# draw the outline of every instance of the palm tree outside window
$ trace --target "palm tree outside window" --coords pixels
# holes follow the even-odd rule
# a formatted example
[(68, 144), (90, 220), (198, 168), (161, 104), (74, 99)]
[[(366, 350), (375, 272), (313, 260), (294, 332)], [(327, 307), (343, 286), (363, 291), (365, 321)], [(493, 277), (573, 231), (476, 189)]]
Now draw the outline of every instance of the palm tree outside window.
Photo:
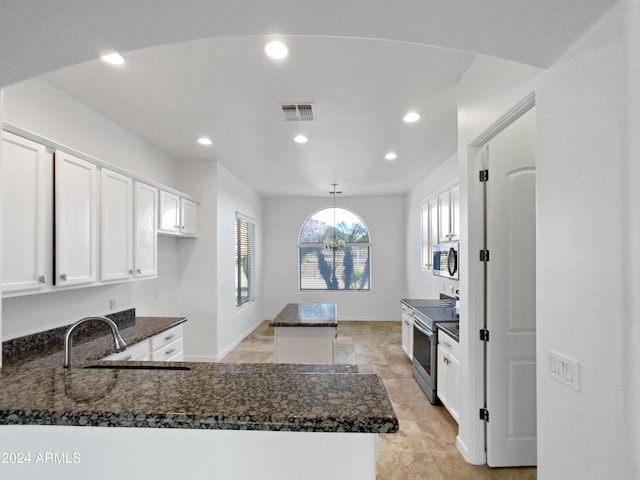
[[(366, 291), (370, 290), (370, 243), (369, 232), (363, 220), (356, 214), (348, 209), (337, 207), (330, 207), (318, 211), (307, 218), (300, 231), (299, 244), (299, 268), (300, 290), (325, 290)], [(342, 248), (328, 248), (327, 245), (335, 238)]]

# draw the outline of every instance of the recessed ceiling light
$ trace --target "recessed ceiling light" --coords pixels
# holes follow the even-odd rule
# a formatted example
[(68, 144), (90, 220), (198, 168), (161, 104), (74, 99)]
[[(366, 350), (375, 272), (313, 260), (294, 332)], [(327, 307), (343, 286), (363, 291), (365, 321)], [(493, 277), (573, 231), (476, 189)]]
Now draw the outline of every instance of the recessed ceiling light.
[(420, 115), (418, 113), (414, 112), (408, 112), (403, 118), (404, 121), (408, 123), (412, 123), (416, 122), (420, 119)]
[(201, 145), (203, 145), (208, 146), (213, 144), (211, 143), (213, 143), (211, 139), (207, 137), (202, 137), (197, 140)]
[(397, 154), (393, 152), (390, 152), (386, 154), (384, 158), (388, 161), (393, 161), (397, 159)]
[(279, 41), (273, 41), (268, 43), (265, 47), (265, 51), (267, 55), (271, 58), (276, 59), (282, 59), (288, 56), (288, 48), (283, 42)]
[(125, 61), (123, 57), (120, 53), (116, 52), (111, 53), (100, 56), (103, 61), (112, 65), (120, 65), (124, 64)]
[(304, 135), (297, 135), (294, 139), (295, 142), (302, 144), (306, 143), (308, 140), (308, 138)]

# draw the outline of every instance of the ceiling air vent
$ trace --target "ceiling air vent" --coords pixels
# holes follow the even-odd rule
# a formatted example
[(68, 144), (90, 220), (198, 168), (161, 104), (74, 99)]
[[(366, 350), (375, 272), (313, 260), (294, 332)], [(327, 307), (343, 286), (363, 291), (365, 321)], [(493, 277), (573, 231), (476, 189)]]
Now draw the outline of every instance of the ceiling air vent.
[(315, 120), (315, 115), (313, 109), (313, 104), (309, 103), (304, 104), (283, 104), (281, 105), (285, 120), (288, 121), (306, 121)]

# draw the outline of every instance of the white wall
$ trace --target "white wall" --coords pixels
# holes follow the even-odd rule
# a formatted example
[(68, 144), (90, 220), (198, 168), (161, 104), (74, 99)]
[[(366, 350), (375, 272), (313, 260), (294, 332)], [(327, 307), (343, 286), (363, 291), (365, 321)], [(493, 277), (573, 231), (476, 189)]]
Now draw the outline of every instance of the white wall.
[[(539, 480), (621, 478), (638, 479), (638, 443), (640, 433), (637, 403), (640, 393), (638, 377), (637, 328), (632, 314), (639, 312), (637, 240), (640, 236), (637, 154), (640, 150), (640, 140), (637, 135), (640, 117), (637, 87), (640, 71), (637, 57), (640, 31), (638, 2), (627, 1), (611, 10), (545, 73), (481, 56), (471, 67), (460, 83), (459, 108), (459, 142), (463, 213), (462, 237), (471, 251), (478, 247), (477, 175), (469, 143), (531, 91), (536, 90), (537, 128), (537, 237), (538, 473)], [(468, 460), (476, 461), (482, 434), (481, 423), (476, 419), (480, 387), (473, 365), (481, 365), (479, 341), (464, 346), (462, 398), (468, 400), (461, 414), (459, 445)], [(547, 372), (546, 349), (552, 349), (580, 361), (580, 392), (572, 390), (551, 379)], [(468, 337), (479, 326), (477, 295), (479, 265), (462, 263), (469, 274), (462, 282), (463, 291), (470, 291), (462, 306), (461, 339)], [(605, 254), (605, 269), (595, 263), (598, 256)]]
[[(628, 87), (636, 89), (639, 84), (628, 77), (628, 63), (632, 58), (630, 36), (640, 32), (635, 1), (614, 9), (585, 34), (544, 76), (538, 88), (538, 267), (538, 384), (539, 480), (562, 478), (586, 480), (608, 478), (639, 478), (625, 475), (625, 433), (629, 430), (624, 404), (625, 384), (638, 374), (638, 370), (625, 363), (625, 346), (635, 348), (624, 341), (633, 320), (626, 286), (631, 274), (626, 254), (638, 248), (638, 236), (628, 230), (628, 222), (639, 212), (630, 210), (627, 188), (631, 165), (639, 161), (629, 158), (629, 145), (638, 143), (638, 132), (628, 130), (629, 111), (637, 112), (638, 106), (629, 104)], [(551, 379), (543, 362), (548, 348), (580, 361), (580, 391), (576, 392)], [(638, 458), (638, 447), (636, 443), (629, 460)], [(629, 16), (630, 8), (635, 8), (636, 16)], [(633, 180), (636, 191), (638, 177)]]
[[(0, 131), (2, 131), (3, 119), (3, 106), (4, 90), (0, 88)], [(2, 229), (1, 225), (3, 224), (2, 219), (2, 213), (3, 209), (2, 200), (2, 195), (0, 195), (0, 251), (2, 251)], [(0, 342), (3, 338), (3, 322), (2, 320), (3, 316), (2, 306), (2, 302), (0, 302)], [(3, 269), (2, 262), (2, 255), (0, 255), (0, 296), (2, 292), (2, 273)], [(2, 169), (2, 150), (0, 147), (0, 172)], [(2, 356), (0, 353), (0, 367), (2, 367)]]
[[(458, 92), (458, 148), (461, 200), (461, 236), (460, 247), (462, 252), (478, 252), (482, 246), (482, 189), (477, 175), (481, 165), (476, 165), (474, 151), (469, 145), (511, 109), (535, 89), (535, 79), (541, 70), (504, 60), (479, 56), (460, 81)], [(485, 463), (484, 444), (484, 424), (478, 417), (478, 411), (483, 405), (483, 344), (477, 340), (477, 332), (483, 325), (482, 266), (474, 254), (461, 255), (461, 277), (460, 281), (461, 299), (460, 326), (461, 360), (461, 395), (460, 424), (457, 443), (459, 449), (467, 461), (477, 464)]]
[[(218, 267), (217, 271), (218, 285), (218, 346), (217, 353), (220, 358), (229, 351), (264, 320), (264, 284), (268, 282), (263, 270), (264, 254), (264, 232), (267, 226), (263, 219), (263, 208), (262, 197), (249, 188), (223, 166), (218, 164), (218, 202), (217, 215)], [(255, 302), (236, 310), (235, 271), (235, 231), (236, 211), (255, 220), (255, 240), (256, 244), (255, 275), (256, 283)]]
[(198, 238), (182, 238), (177, 240), (180, 258), (179, 284), (177, 288), (178, 302), (180, 308), (189, 319), (185, 326), (185, 359), (192, 361), (212, 361), (216, 359), (217, 351), (217, 279), (216, 274), (217, 264), (217, 163), (203, 162), (184, 162), (179, 165), (179, 182), (180, 190), (188, 193), (199, 199), (197, 223)]
[[(5, 88), (3, 107), (4, 120), (71, 147), (110, 163), (171, 187), (175, 187), (176, 165), (173, 159), (91, 109), (41, 79), (35, 79)], [(116, 311), (135, 306), (140, 315), (178, 315), (182, 313), (177, 306), (175, 296), (177, 281), (178, 257), (175, 239), (162, 237), (159, 241), (159, 275), (157, 279), (144, 280), (131, 283), (84, 288), (73, 290), (3, 299), (2, 319), (4, 340), (70, 323), (88, 315), (109, 313), (109, 298), (116, 299)]]
[(400, 320), (399, 300), (405, 292), (404, 257), (405, 245), (404, 234), (404, 197), (339, 197), (335, 206), (351, 209), (363, 219), (370, 233), (371, 249), (371, 290), (367, 292), (339, 291), (332, 292), (322, 291), (299, 292), (298, 273), (298, 242), (300, 230), (306, 219), (316, 211), (333, 205), (333, 199), (328, 195), (323, 198), (265, 198), (264, 219), (265, 228), (264, 275), (265, 295), (264, 312), (267, 319), (273, 319), (286, 304), (306, 302), (315, 303), (337, 303), (339, 318), (345, 320)]
[(640, 351), (637, 347), (637, 341), (640, 337), (640, 325), (637, 320), (640, 316), (640, 277), (640, 251), (637, 244), (640, 237), (640, 203), (640, 189), (637, 184), (640, 177), (640, 139), (637, 133), (640, 129), (640, 91), (637, 87), (640, 83), (640, 8), (640, 2), (628, 2), (625, 13), (627, 22), (625, 30), (628, 36), (625, 47), (627, 51), (627, 65), (625, 95), (628, 107), (628, 120), (626, 130), (628, 149), (627, 155), (628, 173), (623, 189), (629, 199), (625, 224), (627, 228), (622, 230), (622, 237), (630, 242), (631, 248), (626, 250), (629, 254), (629, 262), (623, 267), (630, 278), (624, 292), (625, 301), (629, 302), (630, 310), (624, 322), (625, 334), (623, 343), (625, 352), (623, 373), (626, 383), (624, 392), (625, 406), (624, 404), (625, 417), (630, 427), (625, 437), (626, 451), (626, 478), (633, 479), (640, 478), (640, 459), (637, 453), (640, 440), (640, 378), (638, 374), (640, 367)]
[(449, 280), (433, 275), (432, 270), (422, 269), (421, 247), (422, 249), (421, 204), (425, 201), (437, 195), (458, 182), (458, 157), (456, 152), (432, 173), (406, 194), (405, 201), (406, 231), (406, 259), (405, 263), (406, 275), (406, 291), (403, 298), (439, 298), (440, 293), (452, 294), (451, 287), (455, 290), (459, 288), (459, 281)]

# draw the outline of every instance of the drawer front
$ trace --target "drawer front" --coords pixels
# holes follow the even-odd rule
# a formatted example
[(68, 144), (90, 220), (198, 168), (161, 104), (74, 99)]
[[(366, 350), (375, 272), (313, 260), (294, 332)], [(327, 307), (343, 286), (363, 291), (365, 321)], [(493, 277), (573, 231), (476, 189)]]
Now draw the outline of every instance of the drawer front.
[(150, 353), (149, 342), (147, 339), (142, 341), (128, 346), (126, 350), (118, 353), (113, 354), (103, 358), (102, 360), (116, 361), (141, 360), (146, 360)]
[(180, 325), (165, 331), (152, 337), (151, 338), (151, 351), (154, 352), (160, 349), (164, 346), (174, 342), (178, 339), (183, 337), (183, 327), (184, 326)]
[(446, 333), (443, 330), (439, 329), (438, 334), (438, 344), (446, 351), (459, 358), (459, 343), (453, 339)]
[(164, 345), (159, 349), (152, 352), (151, 357), (151, 361), (178, 361), (177, 356), (182, 356), (183, 350), (183, 338), (179, 337), (173, 342)]

